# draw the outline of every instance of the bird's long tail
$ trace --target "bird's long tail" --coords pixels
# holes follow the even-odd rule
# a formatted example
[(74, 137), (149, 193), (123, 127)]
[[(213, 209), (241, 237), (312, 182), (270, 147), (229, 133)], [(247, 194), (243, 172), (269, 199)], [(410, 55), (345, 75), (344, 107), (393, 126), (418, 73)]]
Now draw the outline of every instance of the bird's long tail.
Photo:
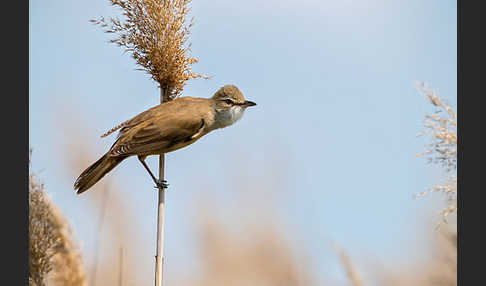
[(74, 189), (77, 190), (77, 194), (83, 193), (91, 187), (96, 183), (106, 174), (110, 171), (122, 161), (127, 157), (123, 156), (119, 156), (115, 157), (106, 154), (98, 160), (85, 170), (84, 170), (74, 183)]

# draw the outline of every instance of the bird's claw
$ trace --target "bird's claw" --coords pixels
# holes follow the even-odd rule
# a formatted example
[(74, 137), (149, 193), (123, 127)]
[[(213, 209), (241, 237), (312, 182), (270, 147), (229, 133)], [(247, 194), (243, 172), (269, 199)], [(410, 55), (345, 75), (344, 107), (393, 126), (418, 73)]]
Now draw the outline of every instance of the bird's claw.
[(162, 180), (158, 179), (156, 180), (156, 184), (155, 188), (160, 189), (167, 189), (169, 185), (166, 180)]

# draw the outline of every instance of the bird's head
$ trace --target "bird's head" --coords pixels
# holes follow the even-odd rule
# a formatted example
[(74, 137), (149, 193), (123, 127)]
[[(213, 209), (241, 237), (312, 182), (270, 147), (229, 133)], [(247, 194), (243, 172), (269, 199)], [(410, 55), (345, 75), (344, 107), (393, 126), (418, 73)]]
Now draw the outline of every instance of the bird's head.
[(230, 125), (240, 119), (244, 112), (247, 107), (254, 106), (257, 104), (253, 102), (245, 100), (245, 98), (237, 87), (233, 85), (226, 85), (222, 87), (213, 95), (212, 100), (213, 100), (217, 116), (216, 120), (217, 120), (221, 127), (225, 127)]

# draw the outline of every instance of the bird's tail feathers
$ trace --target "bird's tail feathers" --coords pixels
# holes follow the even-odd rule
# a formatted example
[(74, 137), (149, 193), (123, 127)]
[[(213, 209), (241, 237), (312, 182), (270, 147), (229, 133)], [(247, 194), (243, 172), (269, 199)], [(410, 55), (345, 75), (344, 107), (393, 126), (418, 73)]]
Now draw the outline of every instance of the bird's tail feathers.
[(127, 157), (118, 156), (116, 157), (106, 154), (98, 160), (85, 170), (83, 171), (74, 184), (74, 189), (77, 190), (77, 194), (80, 194), (86, 191), (96, 183), (106, 174), (110, 171), (122, 161)]

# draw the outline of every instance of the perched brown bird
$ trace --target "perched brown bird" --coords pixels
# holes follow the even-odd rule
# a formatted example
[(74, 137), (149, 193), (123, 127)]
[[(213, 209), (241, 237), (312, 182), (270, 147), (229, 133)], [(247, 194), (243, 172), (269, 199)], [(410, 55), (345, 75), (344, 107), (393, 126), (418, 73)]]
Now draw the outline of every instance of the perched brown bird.
[(226, 85), (221, 88), (210, 98), (181, 97), (161, 104), (147, 110), (124, 122), (101, 136), (104, 137), (120, 129), (117, 139), (108, 152), (97, 161), (81, 173), (74, 184), (74, 188), (79, 194), (87, 190), (122, 161), (130, 156), (136, 155), (148, 172), (158, 187), (167, 187), (164, 181), (157, 180), (145, 163), (145, 158), (149, 155), (158, 155), (182, 148), (193, 143), (211, 131), (229, 126), (241, 118), (247, 107), (256, 105), (256, 103), (246, 100), (238, 88), (233, 85)]

